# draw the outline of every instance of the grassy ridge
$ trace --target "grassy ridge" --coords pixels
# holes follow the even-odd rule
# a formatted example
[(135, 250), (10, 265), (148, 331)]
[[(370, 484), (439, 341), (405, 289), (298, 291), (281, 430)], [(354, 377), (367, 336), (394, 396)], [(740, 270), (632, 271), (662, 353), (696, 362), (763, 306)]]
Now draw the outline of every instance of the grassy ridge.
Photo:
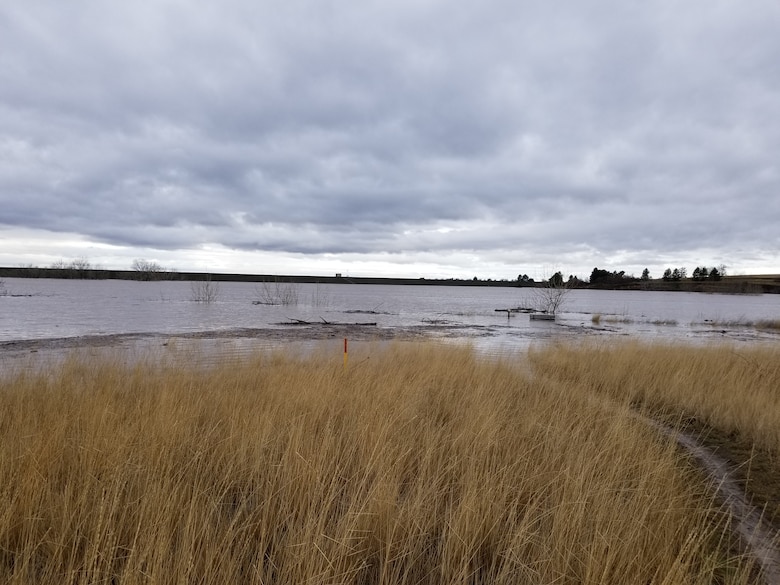
[(421, 345), (372, 348), (369, 360), (354, 354), (347, 372), (336, 358), (314, 355), (305, 359), (268, 355), (203, 371), (178, 364), (129, 366), (72, 359), (55, 372), (20, 375), (0, 388), (0, 579), (4, 583), (667, 583), (747, 583), (750, 566), (744, 559), (728, 556), (719, 544), (726, 526), (690, 473), (680, 463), (674, 447), (629, 414), (627, 406), (599, 397), (583, 385), (566, 383), (552, 376), (532, 382), (514, 366), (478, 360), (470, 350)]

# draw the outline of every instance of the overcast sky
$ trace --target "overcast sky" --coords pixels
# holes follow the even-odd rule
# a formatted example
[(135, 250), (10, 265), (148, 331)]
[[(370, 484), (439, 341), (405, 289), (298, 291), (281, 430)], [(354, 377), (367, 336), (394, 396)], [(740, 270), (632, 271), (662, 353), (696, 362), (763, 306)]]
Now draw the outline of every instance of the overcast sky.
[(603, 0), (446, 2), (437, 0), (350, 1), (336, 0), (147, 0), (138, 3), (103, 0), (0, 0), (0, 266), (46, 265), (81, 257), (106, 268), (129, 268), (134, 258), (153, 260), (169, 268), (226, 272), (504, 278), (547, 276), (556, 270), (587, 277), (594, 267), (660, 276), (665, 267), (726, 264), (730, 273), (780, 273), (780, 3), (776, 0)]

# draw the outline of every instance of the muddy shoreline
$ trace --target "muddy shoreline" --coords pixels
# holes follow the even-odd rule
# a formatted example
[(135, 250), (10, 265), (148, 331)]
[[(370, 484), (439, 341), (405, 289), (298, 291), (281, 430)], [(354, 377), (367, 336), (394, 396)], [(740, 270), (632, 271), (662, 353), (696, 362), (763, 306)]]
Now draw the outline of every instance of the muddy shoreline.
[[(476, 339), (497, 338), (504, 334), (502, 324), (490, 325), (467, 324), (445, 320), (430, 320), (417, 325), (396, 326), (382, 326), (372, 322), (306, 322), (292, 320), (269, 327), (215, 329), (169, 333), (155, 332), (100, 334), (0, 341), (0, 360), (19, 357), (40, 352), (60, 352), (70, 350), (124, 348), (163, 345), (173, 342), (220, 341), (238, 340), (259, 342), (261, 348), (288, 343), (324, 341), (334, 339), (347, 338), (351, 341), (379, 341), (435, 339), (461, 339), (465, 341)], [(591, 335), (596, 336), (609, 335), (612, 331), (577, 325), (555, 323), (552, 327), (530, 331), (519, 331), (515, 339), (526, 339), (529, 343), (564, 336)]]
[(379, 327), (358, 322), (354, 323), (319, 323), (306, 324), (292, 323), (276, 327), (246, 328), (168, 333), (152, 332), (91, 335), (0, 341), (0, 372), (6, 370), (10, 371), (20, 364), (29, 366), (59, 360), (76, 353), (123, 355), (130, 358), (156, 352), (165, 347), (189, 348), (200, 350), (199, 357), (208, 362), (214, 362), (223, 357), (281, 348), (287, 345), (324, 343), (330, 340), (348, 339), (353, 342), (390, 341), (394, 340), (405, 341), (428, 339), (466, 339), (492, 335), (488, 328), (465, 327), (457, 324), (430, 324), (402, 327)]

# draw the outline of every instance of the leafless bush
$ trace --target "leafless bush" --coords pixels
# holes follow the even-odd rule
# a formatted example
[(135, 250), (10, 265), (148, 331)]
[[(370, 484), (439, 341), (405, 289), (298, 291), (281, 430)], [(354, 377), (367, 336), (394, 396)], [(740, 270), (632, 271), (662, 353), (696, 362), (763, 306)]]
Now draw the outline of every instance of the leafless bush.
[(210, 277), (209, 277), (204, 280), (198, 281), (193, 281), (191, 284), (191, 300), (195, 302), (212, 303), (217, 301), (219, 294), (219, 284), (212, 281)]
[(254, 304), (275, 305), (297, 305), (299, 301), (299, 285), (296, 283), (287, 283), (276, 280), (272, 282), (265, 281), (260, 283), (256, 290), (257, 299)]
[(320, 283), (316, 283), (315, 288), (311, 295), (311, 306), (326, 306), (330, 304), (330, 295), (325, 287), (321, 287)]
[(542, 287), (534, 289), (533, 296), (533, 308), (538, 312), (553, 315), (558, 314), (565, 306), (568, 294), (572, 290), (567, 282), (556, 281), (554, 278), (544, 283)]

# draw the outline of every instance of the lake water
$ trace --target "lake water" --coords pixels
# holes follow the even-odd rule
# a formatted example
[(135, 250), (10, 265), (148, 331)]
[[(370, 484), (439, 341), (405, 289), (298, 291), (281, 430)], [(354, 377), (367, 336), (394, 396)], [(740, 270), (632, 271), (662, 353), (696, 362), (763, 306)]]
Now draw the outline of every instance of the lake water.
[[(780, 342), (780, 332), (751, 326), (761, 320), (780, 320), (780, 295), (732, 295), (674, 292), (575, 290), (567, 292), (562, 310), (555, 322), (532, 321), (527, 314), (499, 312), (495, 310), (535, 305), (536, 291), (530, 288), (329, 284), (293, 284), (219, 283), (215, 303), (196, 302), (197, 284), (178, 281), (148, 282), (105, 280), (10, 279), (4, 281), (6, 294), (0, 297), (0, 342), (124, 334), (174, 335), (207, 332), (216, 337), (238, 329), (290, 329), (291, 322), (376, 323), (377, 328), (414, 327), (441, 337), (471, 340), (478, 345), (507, 349), (524, 348), (536, 342), (587, 335), (648, 339), (704, 341), (719, 339), (762, 342)], [(258, 301), (278, 300), (284, 296), (297, 296), (297, 303), (285, 305), (253, 304)]]

